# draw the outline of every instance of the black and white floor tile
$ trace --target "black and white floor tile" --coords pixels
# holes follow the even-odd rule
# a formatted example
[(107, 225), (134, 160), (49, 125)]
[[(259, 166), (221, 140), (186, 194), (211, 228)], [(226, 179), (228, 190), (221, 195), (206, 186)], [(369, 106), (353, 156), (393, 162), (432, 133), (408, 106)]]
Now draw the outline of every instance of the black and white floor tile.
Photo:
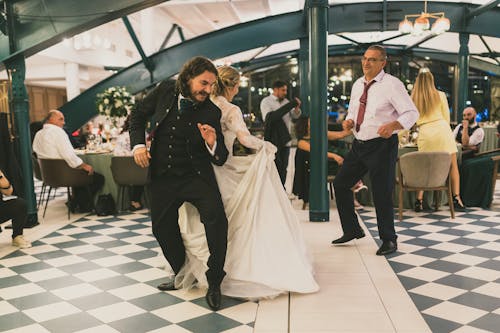
[(256, 313), (257, 303), (225, 298), (223, 309), (215, 313), (208, 308), (204, 299), (204, 291), (183, 291), (161, 292), (155, 287), (166, 277), (166, 272), (158, 267), (161, 262), (157, 257), (157, 242), (151, 235), (150, 218), (146, 211), (109, 217), (86, 216), (34, 242), (32, 248), (18, 250), (0, 259), (0, 331), (31, 332), (195, 332), (203, 333), (218, 332), (251, 332)]
[[(206, 306), (203, 290), (160, 292), (155, 287), (166, 275), (157, 256), (158, 245), (150, 230), (150, 215), (144, 210), (115, 216), (80, 215), (68, 223), (65, 212), (60, 213), (62, 222), (59, 227), (37, 239), (29, 249), (14, 249), (0, 259), (0, 332), (135, 332), (217, 332), (250, 333), (258, 324), (259, 303), (225, 298), (221, 311), (213, 312)], [(491, 211), (473, 208), (452, 220), (446, 208), (437, 212), (416, 213), (405, 211), (404, 220), (397, 223), (399, 251), (386, 259), (432, 332), (442, 333), (485, 332), (500, 332), (500, 187), (498, 187)], [(378, 242), (378, 236), (373, 208), (359, 211), (365, 225)], [(331, 253), (356, 252), (356, 247), (345, 247), (341, 249), (323, 249), (324, 257), (319, 262), (329, 262)], [(59, 189), (57, 197), (49, 203), (49, 208), (58, 206), (64, 211), (65, 192)], [(308, 225), (308, 231), (321, 232), (323, 226)], [(341, 332), (337, 330), (315, 330), (315, 332)], [(396, 327), (382, 332), (401, 332)], [(289, 328), (279, 332), (299, 332)], [(278, 332), (270, 329), (261, 332)]]
[[(447, 206), (438, 212), (416, 213), (406, 210), (403, 221), (395, 223), (398, 236), (398, 252), (387, 257), (388, 261), (420, 312), (433, 332), (500, 332), (500, 211), (494, 206), (491, 211), (471, 207), (466, 213), (456, 213), (455, 219), (451, 219)], [(375, 212), (371, 210), (363, 210), (359, 214), (375, 239), (378, 239)], [(498, 191), (495, 197), (496, 203), (500, 202)]]

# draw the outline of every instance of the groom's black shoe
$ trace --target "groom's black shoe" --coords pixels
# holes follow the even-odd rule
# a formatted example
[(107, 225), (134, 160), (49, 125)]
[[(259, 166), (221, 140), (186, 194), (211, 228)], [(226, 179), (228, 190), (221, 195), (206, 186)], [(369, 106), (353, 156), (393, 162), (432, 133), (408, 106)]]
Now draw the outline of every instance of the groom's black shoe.
[(209, 288), (206, 295), (206, 301), (208, 305), (212, 310), (216, 311), (220, 309), (221, 305), (221, 292), (220, 287), (209, 287)]
[(342, 244), (350, 241), (354, 239), (359, 239), (365, 237), (365, 234), (363, 230), (361, 228), (360, 231), (357, 233), (349, 235), (345, 235), (345, 234), (341, 237), (332, 241), (331, 243), (334, 244)]
[(385, 255), (390, 254), (396, 251), (397, 249), (397, 242), (388, 240), (389, 241), (383, 241), (383, 242), (379, 249), (377, 250), (376, 255)]
[(168, 281), (163, 283), (162, 283), (157, 286), (158, 289), (162, 291), (166, 291), (177, 290), (177, 289), (175, 286), (175, 276)]

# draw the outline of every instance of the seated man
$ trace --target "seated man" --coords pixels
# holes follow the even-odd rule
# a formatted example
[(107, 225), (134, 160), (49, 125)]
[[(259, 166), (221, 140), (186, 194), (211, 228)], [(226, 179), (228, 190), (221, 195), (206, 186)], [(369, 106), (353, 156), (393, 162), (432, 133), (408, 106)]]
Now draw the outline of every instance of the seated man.
[[(27, 221), (27, 209), (25, 200), (17, 197), (4, 200), (3, 196), (11, 196), (14, 190), (10, 182), (4, 174), (2, 170), (0, 170), (0, 224), (11, 219), (12, 221), (12, 245), (21, 248), (27, 248), (31, 247), (31, 243), (24, 238), (23, 233), (23, 229)], [(1, 226), (0, 231), (1, 233)]]
[(479, 151), (479, 147), (482, 142), (484, 138), (484, 130), (479, 126), (475, 120), (476, 118), (476, 110), (472, 107), (466, 107), (463, 112), (463, 120), (461, 124), (457, 125), (453, 132), (456, 142), (462, 144), (462, 159), (466, 159), (472, 157)]
[[(67, 134), (63, 128), (65, 121), (63, 113), (57, 110), (51, 110), (45, 119), (43, 129), (36, 134), (33, 143), (33, 150), (37, 155), (38, 158), (47, 159), (64, 159), (71, 168), (76, 168), (85, 170), (89, 175), (93, 175), (93, 182), (89, 189), (93, 195), (104, 185), (104, 178), (102, 175), (95, 173), (91, 165), (84, 163), (74, 152), (73, 147)], [(78, 208), (80, 212), (87, 212), (91, 210), (93, 206), (92, 198), (88, 197), (88, 191), (84, 188), (73, 188), (73, 196), (68, 204), (70, 205), (70, 209), (74, 211)]]

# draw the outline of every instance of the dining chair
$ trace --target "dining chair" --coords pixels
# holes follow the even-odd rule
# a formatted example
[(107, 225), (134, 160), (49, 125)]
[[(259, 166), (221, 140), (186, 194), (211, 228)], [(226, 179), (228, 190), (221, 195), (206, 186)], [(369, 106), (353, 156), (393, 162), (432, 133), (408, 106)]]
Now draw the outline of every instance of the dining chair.
[[(43, 216), (44, 218), (46, 212), (51, 190), (53, 188), (62, 187), (66, 187), (67, 191), (67, 198), (69, 203), (71, 200), (71, 187), (85, 187), (89, 193), (89, 197), (92, 197), (88, 186), (92, 184), (93, 176), (89, 175), (85, 170), (72, 168), (62, 159), (39, 159), (42, 178), (45, 184), (50, 187), (46, 198)], [(70, 206), (68, 203), (68, 220), (70, 217)]]
[(44, 196), (46, 189), (47, 191), (47, 186), (43, 180), (40, 166), (36, 153), (33, 152), (31, 157), (32, 161), (33, 174), (34, 174), (35, 179), (42, 182), (42, 186), (40, 192), (39, 197), (37, 201), (37, 210), (40, 206), (40, 205), (43, 201)]
[(455, 218), (454, 207), (452, 199), (451, 184), (449, 177), (452, 156), (447, 152), (417, 152), (419, 151), (405, 154), (399, 157), (398, 170), (397, 172), (398, 176), (397, 182), (399, 187), (399, 220), (402, 221), (403, 215), (403, 191), (435, 191), (434, 199), (435, 209), (438, 210), (440, 201), (439, 195), (443, 190), (447, 191), (448, 199), (448, 203), (452, 218)]
[[(142, 168), (135, 163), (133, 156), (113, 156), (111, 160), (111, 169), (114, 181), (119, 187), (118, 196), (117, 200), (120, 204), (118, 208), (123, 210), (125, 197), (125, 189), (129, 189), (129, 198), (130, 196), (130, 190), (132, 186), (145, 186), (148, 182), (148, 168)], [(147, 191), (144, 191), (144, 197), (147, 204)]]

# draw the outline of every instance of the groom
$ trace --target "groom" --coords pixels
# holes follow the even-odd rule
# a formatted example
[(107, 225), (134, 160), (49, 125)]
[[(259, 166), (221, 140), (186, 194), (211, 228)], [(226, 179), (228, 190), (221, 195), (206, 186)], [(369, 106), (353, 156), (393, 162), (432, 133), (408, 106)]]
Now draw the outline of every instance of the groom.
[[(133, 111), (131, 116), (130, 137), (135, 162), (142, 167), (150, 166), (151, 186), (151, 212), (153, 233), (175, 274), (179, 272), (185, 261), (185, 249), (178, 223), (178, 209), (185, 202), (191, 202), (198, 210), (205, 229), (208, 246), (210, 253), (206, 275), (209, 286), (205, 299), (212, 310), (219, 310), (221, 303), (220, 285), (225, 274), (223, 270), (227, 246), (227, 232), (228, 224), (221, 197), (211, 163), (222, 166), (229, 155), (225, 146), (220, 124), (221, 110), (210, 101), (211, 89), (217, 79), (217, 70), (211, 61), (202, 57), (195, 57), (185, 63), (175, 83), (164, 81), (151, 91)], [(146, 150), (144, 135), (146, 122), (150, 117), (153, 125), (151, 151)], [(174, 278), (157, 286), (161, 290), (175, 290)]]

